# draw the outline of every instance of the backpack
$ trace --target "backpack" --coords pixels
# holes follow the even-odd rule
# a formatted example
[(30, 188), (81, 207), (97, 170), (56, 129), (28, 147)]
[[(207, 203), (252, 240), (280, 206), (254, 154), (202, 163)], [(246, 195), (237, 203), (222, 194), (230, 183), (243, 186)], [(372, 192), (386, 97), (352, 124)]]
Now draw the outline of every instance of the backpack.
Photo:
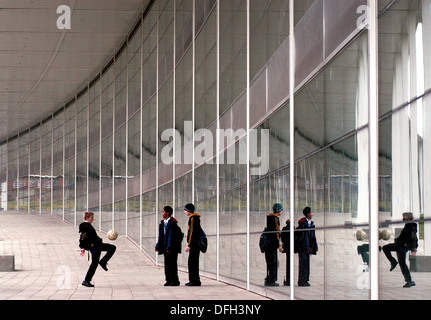
[(266, 251), (268, 247), (268, 242), (267, 233), (266, 235), (267, 228), (265, 227), (260, 237), (259, 241), (259, 245), (261, 253), (267, 252)]
[(412, 231), (411, 234), (411, 235), (407, 243), (406, 244), (406, 249), (409, 250), (415, 249), (418, 248), (418, 240), (416, 231)]
[(299, 253), (303, 238), (303, 232), (294, 230), (294, 253)]
[(284, 228), (283, 226), (280, 236), (282, 242), (283, 248), (284, 249), (283, 252), (284, 253), (288, 252), (290, 249), (290, 226), (285, 226)]
[[(418, 247), (417, 227), (415, 226), (414, 228), (410, 228), (410, 234), (406, 234), (402, 236), (402, 234), (397, 238), (395, 240), (395, 244), (403, 250), (407, 252), (407, 251), (415, 249)], [(403, 233), (407, 231), (405, 228), (402, 232)]]
[(82, 231), (80, 234), (79, 243), (79, 247), (86, 250), (90, 250), (91, 248), (91, 244), (88, 238), (86, 231)]
[(181, 229), (177, 222), (176, 224), (175, 222), (173, 232), (173, 239), (178, 245), (182, 245), (181, 244), (184, 238), (184, 234)]
[(205, 253), (207, 250), (208, 243), (207, 241), (207, 237), (203, 229), (200, 237), (198, 241), (199, 248), (202, 253)]

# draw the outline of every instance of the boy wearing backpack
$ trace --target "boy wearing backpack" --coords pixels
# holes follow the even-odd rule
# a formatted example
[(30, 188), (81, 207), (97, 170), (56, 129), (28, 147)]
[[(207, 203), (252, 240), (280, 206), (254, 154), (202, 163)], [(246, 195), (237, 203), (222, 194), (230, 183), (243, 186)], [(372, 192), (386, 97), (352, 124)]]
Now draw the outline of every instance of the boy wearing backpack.
[[(116, 251), (116, 246), (109, 244), (103, 243), (102, 239), (97, 235), (96, 231), (92, 225), (91, 225), (94, 219), (94, 212), (84, 212), (84, 218), (85, 222), (81, 223), (79, 227), (80, 236), (79, 245), (81, 249), (80, 255), (83, 256), (86, 250), (91, 251), (92, 260), (91, 264), (87, 272), (85, 279), (82, 283), (83, 286), (90, 287), (94, 287), (91, 281), (99, 264), (106, 271), (108, 271), (107, 266), (108, 262)], [(100, 257), (102, 250), (107, 252), (101, 260)]]
[(189, 217), (188, 223), (187, 246), (185, 251), (189, 253), (188, 261), (189, 281), (185, 286), (201, 286), (201, 283), (199, 275), (199, 259), (201, 248), (200, 250), (199, 241), (203, 232), (200, 221), (200, 215), (195, 212), (195, 206), (191, 203), (185, 204), (184, 210), (185, 214)]
[[(411, 249), (412, 255), (416, 255), (416, 250), (418, 246), (417, 231), (417, 224), (413, 222), (407, 222), (405, 225), (398, 238), (396, 238), (394, 243), (383, 246), (383, 250), (388, 260), (390, 261), (391, 265), (390, 271), (392, 271), (397, 265), (399, 263), (401, 270), (406, 282), (403, 287), (407, 288), (415, 286), (415, 282), (411, 278), (410, 272), (406, 263), (406, 256), (408, 251)], [(403, 212), (403, 221), (408, 221), (413, 220), (413, 214), (410, 212)], [(392, 250), (396, 252), (398, 261), (391, 254)]]
[(267, 248), (265, 251), (265, 259), (267, 266), (267, 276), (265, 280), (265, 286), (280, 286), (277, 282), (277, 273), (278, 261), (277, 250), (282, 251), (282, 247), (280, 243), (280, 226), (279, 217), (283, 212), (283, 208), (281, 204), (275, 203), (272, 209), (273, 212), (267, 215), (267, 225), (266, 229), (269, 233), (267, 235), (268, 243)]
[(164, 269), (166, 282), (163, 286), (179, 286), (180, 284), (178, 273), (178, 267), (177, 263), (178, 255), (181, 251), (181, 243), (184, 235), (178, 225), (178, 221), (172, 216), (174, 210), (169, 206), (165, 206), (162, 213), (163, 220), (161, 220), (159, 227), (159, 232), (158, 241), (155, 247), (155, 250), (159, 255), (164, 254)]

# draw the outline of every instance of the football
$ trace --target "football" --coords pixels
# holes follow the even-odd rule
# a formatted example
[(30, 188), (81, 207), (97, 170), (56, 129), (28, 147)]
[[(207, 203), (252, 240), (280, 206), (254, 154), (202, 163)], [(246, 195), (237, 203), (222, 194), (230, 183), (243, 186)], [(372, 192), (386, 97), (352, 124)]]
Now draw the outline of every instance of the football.
[(365, 239), (367, 235), (366, 234), (363, 230), (357, 230), (356, 234), (356, 238), (359, 242), (360, 241)]
[(113, 230), (109, 230), (107, 234), (108, 239), (111, 240), (116, 240), (118, 236), (118, 235), (117, 231), (116, 231), (112, 229)]
[(380, 233), (380, 238), (384, 240), (389, 240), (390, 238), (390, 234), (389, 230), (385, 229), (383, 230), (381, 230)]

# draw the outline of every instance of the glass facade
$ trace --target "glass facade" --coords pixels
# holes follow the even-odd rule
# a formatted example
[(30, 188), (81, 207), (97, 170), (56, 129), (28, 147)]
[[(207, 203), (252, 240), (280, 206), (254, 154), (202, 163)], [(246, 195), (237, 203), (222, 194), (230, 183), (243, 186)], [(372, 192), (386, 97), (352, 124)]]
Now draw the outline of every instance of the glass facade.
[[(431, 155), (431, 60), (431, 0), (403, 0), (378, 2), (378, 193), (378, 213), (370, 209), (370, 54), (374, 48), (369, 41), (373, 30), (362, 24), (369, 8), (366, 0), (240, 0), (158, 0), (150, 3), (112, 58), (84, 88), (77, 88), (77, 94), (56, 112), (23, 132), (0, 143), (1, 209), (18, 210), (32, 214), (54, 214), (74, 225), (79, 225), (84, 211), (94, 211), (96, 229), (105, 232), (113, 228), (130, 239), (157, 264), (163, 263), (154, 250), (162, 208), (170, 204), (183, 231), (187, 232), (187, 218), (183, 211), (185, 203), (194, 202), (210, 245), (200, 260), (200, 273), (274, 298), (289, 299), (367, 299), (371, 297), (372, 279), (367, 256), (395, 240), (404, 225), (402, 213), (411, 211), (418, 226), (419, 247), (416, 255), (406, 255), (412, 278), (430, 286), (431, 231), (429, 221), (431, 166), (429, 159)], [(277, 287), (264, 286), (267, 269), (264, 255), (259, 248), (259, 239), (274, 202), (282, 204), (284, 210), (280, 217), (280, 229), (289, 218), (296, 228), (304, 207), (311, 206), (319, 251), (310, 258), (310, 288), (297, 287), (298, 255), (293, 252), (277, 252)], [(399, 269), (389, 273), (390, 264), (382, 251), (378, 255), (378, 297), (382, 299), (409, 298), (409, 293), (403, 290), (403, 277)], [(372, 243), (370, 235), (372, 217), (378, 215), (379, 229), (389, 231), (390, 237)], [(179, 267), (187, 270), (187, 253), (179, 255)], [(291, 278), (287, 270), (291, 264), (294, 283), (282, 285)]]

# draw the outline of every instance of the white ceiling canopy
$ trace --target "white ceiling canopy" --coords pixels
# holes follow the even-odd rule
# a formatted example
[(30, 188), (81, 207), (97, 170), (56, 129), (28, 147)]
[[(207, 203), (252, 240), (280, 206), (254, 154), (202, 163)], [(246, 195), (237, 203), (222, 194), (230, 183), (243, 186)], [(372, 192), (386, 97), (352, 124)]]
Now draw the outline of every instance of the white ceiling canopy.
[[(0, 0), (0, 141), (19, 133), (42, 120), (60, 108), (91, 81), (116, 52), (139, 17), (140, 13), (147, 7), (150, 0)], [(67, 11), (57, 11), (57, 7), (66, 5), (71, 9), (70, 29), (58, 29), (56, 20), (60, 20), (60, 26), (66, 24)]]

